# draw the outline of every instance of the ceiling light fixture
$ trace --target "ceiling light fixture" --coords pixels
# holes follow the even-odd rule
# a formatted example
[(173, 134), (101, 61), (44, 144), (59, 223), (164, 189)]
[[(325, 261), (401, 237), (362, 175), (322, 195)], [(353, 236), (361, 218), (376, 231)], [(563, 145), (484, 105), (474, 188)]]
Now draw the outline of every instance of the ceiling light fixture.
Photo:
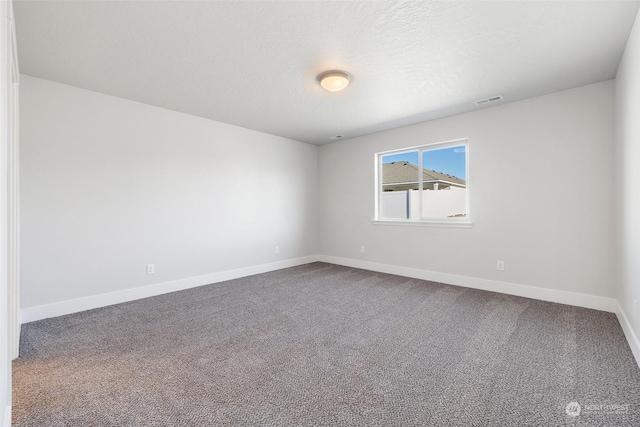
[(329, 91), (334, 92), (340, 91), (347, 87), (350, 81), (350, 77), (347, 73), (340, 71), (327, 71), (318, 75), (318, 80), (321, 86), (325, 89)]

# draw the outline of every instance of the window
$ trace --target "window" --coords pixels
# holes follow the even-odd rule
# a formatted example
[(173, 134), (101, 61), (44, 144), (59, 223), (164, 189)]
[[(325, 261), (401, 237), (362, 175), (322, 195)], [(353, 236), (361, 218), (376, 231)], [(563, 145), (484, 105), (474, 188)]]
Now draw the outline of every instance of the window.
[(469, 155), (468, 140), (463, 139), (380, 153), (376, 153), (376, 213), (374, 223), (419, 225), (470, 226), (468, 196), (468, 159)]

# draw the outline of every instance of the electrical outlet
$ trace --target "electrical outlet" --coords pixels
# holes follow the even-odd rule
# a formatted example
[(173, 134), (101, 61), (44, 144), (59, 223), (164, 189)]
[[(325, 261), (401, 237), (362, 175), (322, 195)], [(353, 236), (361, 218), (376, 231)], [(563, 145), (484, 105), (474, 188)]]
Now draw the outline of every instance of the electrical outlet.
[(280, 250), (278, 246), (276, 246), (275, 249), (275, 254), (279, 254), (280, 252)]
[(146, 267), (147, 275), (153, 275), (155, 272), (155, 268), (154, 264), (148, 264)]
[(504, 271), (505, 267), (504, 261), (499, 260), (497, 261), (497, 265), (496, 267), (498, 271)]
[(365, 254), (366, 253), (365, 248), (365, 246), (361, 246), (360, 251), (361, 254)]

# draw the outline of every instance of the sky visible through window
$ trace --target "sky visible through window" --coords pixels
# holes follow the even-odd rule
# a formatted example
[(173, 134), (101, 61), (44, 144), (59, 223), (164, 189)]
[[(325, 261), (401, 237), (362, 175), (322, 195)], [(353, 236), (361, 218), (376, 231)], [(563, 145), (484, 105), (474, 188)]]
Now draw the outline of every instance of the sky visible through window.
[[(452, 175), (461, 179), (466, 180), (466, 157), (465, 146), (457, 146), (445, 148), (425, 151), (423, 153), (423, 168), (433, 170), (447, 174)], [(382, 156), (383, 164), (400, 161), (406, 161), (418, 166), (418, 151), (409, 151), (401, 153)]]

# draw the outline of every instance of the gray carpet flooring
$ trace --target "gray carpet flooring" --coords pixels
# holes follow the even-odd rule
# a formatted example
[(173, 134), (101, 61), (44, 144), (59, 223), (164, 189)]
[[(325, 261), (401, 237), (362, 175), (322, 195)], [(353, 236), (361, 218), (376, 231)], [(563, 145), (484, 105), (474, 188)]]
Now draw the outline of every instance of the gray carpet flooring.
[(569, 425), (640, 426), (640, 372), (614, 314), (321, 263), (320, 262), (22, 325), (20, 357), (13, 364), (13, 422), (15, 426), (273, 426), (550, 426)]

